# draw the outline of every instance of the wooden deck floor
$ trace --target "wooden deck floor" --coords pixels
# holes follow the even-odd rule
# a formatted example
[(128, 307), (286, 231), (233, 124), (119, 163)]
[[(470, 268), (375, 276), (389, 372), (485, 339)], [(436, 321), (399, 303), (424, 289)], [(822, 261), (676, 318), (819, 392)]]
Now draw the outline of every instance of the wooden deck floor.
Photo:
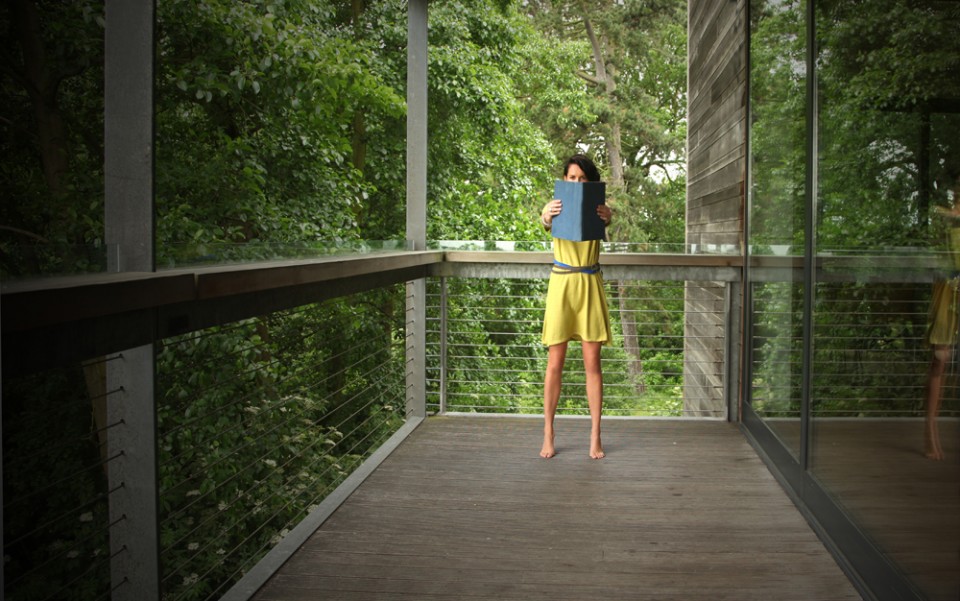
[(549, 461), (538, 458), (541, 421), (527, 418), (436, 417), (426, 420), (322, 526), (255, 596), (259, 601), (445, 599), (551, 601), (595, 599), (616, 600), (859, 600), (859, 595), (734, 424), (710, 421), (607, 420), (604, 425), (605, 460), (587, 458), (589, 422), (579, 419), (558, 419), (558, 455)]

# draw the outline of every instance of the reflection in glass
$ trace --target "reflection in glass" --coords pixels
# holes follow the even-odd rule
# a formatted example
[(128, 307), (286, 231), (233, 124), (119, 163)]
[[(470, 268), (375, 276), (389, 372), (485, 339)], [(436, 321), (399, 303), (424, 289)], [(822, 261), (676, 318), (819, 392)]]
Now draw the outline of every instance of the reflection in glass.
[[(960, 586), (956, 551), (960, 540), (960, 472), (957, 468), (959, 408), (952, 376), (955, 371), (956, 294), (944, 289), (956, 270), (943, 256), (948, 225), (939, 216), (955, 203), (954, 185), (960, 174), (960, 8), (956, 3), (875, 1), (818, 3), (818, 171), (816, 239), (819, 264), (814, 311), (814, 359), (812, 369), (810, 471), (857, 525), (928, 599), (956, 599)], [(934, 315), (948, 318), (932, 348), (926, 339), (932, 305)], [(935, 388), (936, 415), (924, 419)], [(930, 437), (935, 424), (939, 446)]]
[(802, 3), (754, 0), (751, 4), (750, 162), (749, 223), (752, 330), (750, 398), (752, 407), (797, 457), (800, 452), (800, 439), (802, 311), (802, 284), (790, 258), (804, 247), (805, 118), (804, 105), (806, 73), (804, 54), (804, 25)]
[(796, 458), (800, 452), (800, 433), (802, 358), (802, 343), (801, 286), (787, 282), (756, 283), (752, 287), (753, 303), (752, 354), (751, 403), (754, 410), (777, 435)]
[(103, 164), (104, 40), (102, 2), (5, 2), (0, 5), (0, 45), (3, 55), (3, 68), (0, 75), (0, 189), (4, 198), (0, 205), (0, 279), (6, 281), (33, 277), (103, 272), (106, 267), (103, 224), (104, 198)]

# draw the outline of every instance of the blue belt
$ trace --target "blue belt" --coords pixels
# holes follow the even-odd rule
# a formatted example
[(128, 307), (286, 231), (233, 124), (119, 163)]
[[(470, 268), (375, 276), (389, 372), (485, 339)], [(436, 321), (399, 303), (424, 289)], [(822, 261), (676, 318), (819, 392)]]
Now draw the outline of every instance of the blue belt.
[(573, 266), (554, 260), (553, 264), (552, 273), (561, 274), (571, 274), (575, 273), (594, 274), (598, 273), (602, 270), (599, 263), (588, 266)]

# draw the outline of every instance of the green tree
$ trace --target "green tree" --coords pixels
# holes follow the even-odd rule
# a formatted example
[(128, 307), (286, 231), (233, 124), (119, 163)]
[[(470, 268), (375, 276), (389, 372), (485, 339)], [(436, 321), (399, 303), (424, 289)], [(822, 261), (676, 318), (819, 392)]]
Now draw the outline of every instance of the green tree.
[(299, 2), (273, 3), (266, 2), (240, 3), (211, 0), (198, 3), (172, 0), (159, 5), (158, 173), (158, 254), (176, 258), (178, 252), (206, 254), (209, 244), (295, 243), (325, 239), (358, 239), (366, 199), (376, 188), (353, 161), (363, 159), (354, 153), (352, 123), (362, 115), (369, 123), (398, 119), (403, 113), (403, 97), (372, 67), (378, 60), (369, 43), (343, 28), (332, 3)]
[(820, 193), (818, 201), (818, 246), (827, 249), (875, 248), (929, 244), (929, 212), (931, 204), (945, 202), (946, 192), (960, 173), (960, 70), (960, 42), (956, 33), (960, 18), (960, 8), (952, 3), (908, 3), (889, 0), (863, 0), (856, 2), (834, 2), (823, 5), (818, 12), (818, 37), (821, 50), (818, 66), (818, 83), (820, 90)]
[(519, 47), (523, 40), (534, 34), (513, 4), (450, 0), (430, 4), (429, 100), (429, 166), (428, 237), (432, 239), (493, 240), (531, 240), (544, 237), (536, 218), (555, 169), (545, 136), (530, 119), (519, 99), (522, 95), (518, 82), (527, 74)]
[[(609, 236), (617, 242), (683, 242), (684, 189), (681, 165), (684, 161), (686, 99), (685, 88), (686, 60), (685, 3), (674, 0), (655, 2), (586, 2), (569, 3), (546, 0), (526, 3), (530, 20), (558, 51), (540, 65), (553, 60), (556, 64), (547, 73), (560, 84), (553, 87), (542, 79), (527, 80), (532, 84), (560, 90), (536, 106), (536, 117), (566, 145), (555, 150), (561, 158), (576, 149), (589, 150), (606, 169), (608, 203), (616, 211)], [(637, 328), (628, 298), (636, 296), (626, 282), (617, 282), (617, 297), (623, 317), (623, 335), (638, 393), (646, 392)], [(539, 90), (531, 89), (526, 95), (536, 99)], [(659, 177), (652, 177), (654, 167)]]
[(23, 276), (102, 269), (102, 261), (85, 249), (102, 244), (103, 148), (103, 110), (102, 89), (103, 3), (89, 0), (65, 3), (9, 0), (0, 4), (0, 86), (0, 184), (4, 200), (0, 205), (0, 276)]
[[(535, 102), (535, 115), (541, 128), (554, 134), (556, 157), (563, 158), (577, 148), (590, 151), (605, 169), (611, 203), (618, 213), (611, 238), (620, 241), (682, 242), (682, 232), (676, 229), (676, 216), (683, 213), (683, 197), (666, 182), (682, 179), (685, 161), (686, 67), (685, 3), (674, 0), (655, 2), (628, 2), (564, 3), (545, 0), (527, 3), (528, 17), (550, 46), (558, 48), (551, 56), (536, 63), (537, 67), (552, 67), (543, 77), (527, 78), (526, 83), (551, 89), (544, 100)], [(667, 191), (672, 208), (647, 206), (646, 201)], [(538, 98), (538, 90), (532, 87), (526, 96)], [(642, 222), (632, 217), (643, 216)]]

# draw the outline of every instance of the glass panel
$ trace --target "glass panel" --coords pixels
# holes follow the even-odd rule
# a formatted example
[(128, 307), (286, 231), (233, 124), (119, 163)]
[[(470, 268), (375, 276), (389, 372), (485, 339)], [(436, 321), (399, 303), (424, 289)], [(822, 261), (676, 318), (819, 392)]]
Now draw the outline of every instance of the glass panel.
[(5, 2), (0, 5), (0, 28), (4, 67), (0, 80), (0, 106), (4, 107), (0, 125), (0, 188), (4, 192), (0, 208), (0, 280), (99, 272), (106, 271), (103, 225), (104, 55), (103, 2)]
[(402, 72), (406, 61), (405, 27), (406, 11), (392, 3), (355, 3), (344, 10), (304, 2), (252, 3), (205, 3), (162, 0), (157, 2), (156, 151), (156, 254), (159, 267), (316, 256), (361, 240), (395, 240), (403, 237), (405, 172), (395, 165), (404, 148)]
[[(818, 5), (819, 89), (819, 124), (817, 253), (819, 262), (816, 287), (810, 461), (811, 473), (869, 537), (930, 600), (956, 599), (960, 585), (956, 554), (960, 539), (960, 472), (957, 468), (960, 411), (955, 388), (957, 304), (955, 270), (947, 241), (960, 223), (955, 217), (960, 183), (960, 36), (960, 8), (954, 3), (871, 1), (853, 3), (833, 2)], [(929, 315), (935, 316), (933, 347), (928, 344)]]
[(803, 254), (804, 233), (805, 147), (805, 64), (803, 3), (755, 0), (751, 4), (751, 105), (749, 217), (751, 314), (752, 320), (750, 401), (753, 408), (797, 457), (800, 451), (800, 397), (803, 288), (800, 279), (802, 262), (795, 260)]

